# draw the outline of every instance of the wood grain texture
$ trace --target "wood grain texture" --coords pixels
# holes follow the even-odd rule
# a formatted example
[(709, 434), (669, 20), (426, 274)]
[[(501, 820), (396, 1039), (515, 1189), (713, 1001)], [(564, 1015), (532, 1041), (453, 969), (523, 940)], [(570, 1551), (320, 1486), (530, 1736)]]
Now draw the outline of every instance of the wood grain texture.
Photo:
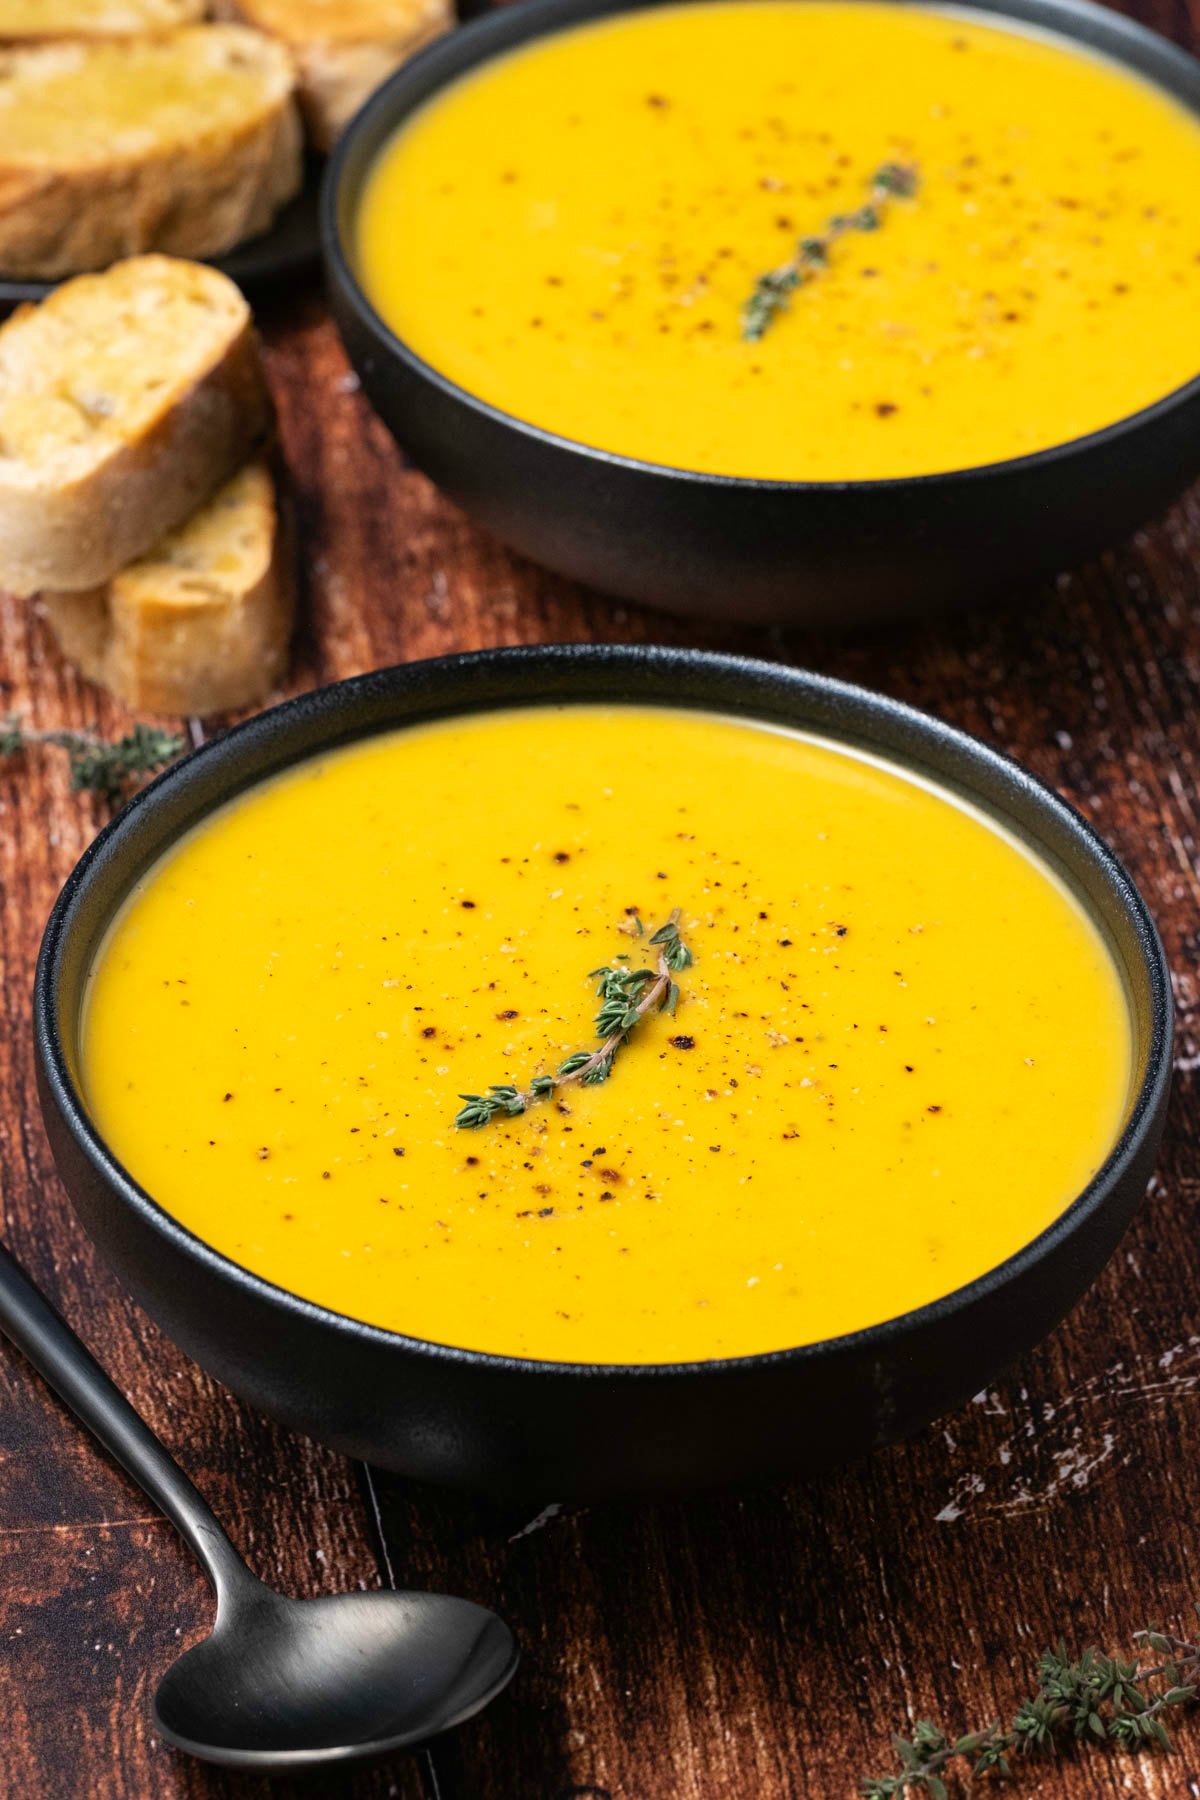
[[(499, 1606), (520, 1633), (526, 1660), (513, 1690), (483, 1719), (418, 1756), (353, 1776), (271, 1787), (271, 1794), (370, 1800), (847, 1800), (863, 1773), (888, 1764), (888, 1734), (927, 1713), (960, 1727), (1012, 1710), (1041, 1644), (1057, 1631), (1120, 1645), (1143, 1623), (1181, 1624), (1200, 1589), (1200, 1250), (1195, 1223), (1200, 1194), (1200, 827), (1200, 491), (1103, 563), (1000, 605), (851, 641), (704, 628), (615, 605), (532, 568), (474, 529), (404, 461), (357, 391), (318, 295), (269, 307), (261, 318), (305, 547), (306, 618), (291, 681), (297, 689), (389, 662), (484, 645), (560, 640), (658, 641), (750, 650), (859, 680), (925, 706), (1021, 757), (1082, 807), (1128, 861), (1160, 923), (1178, 978), (1177, 1088), (1158, 1178), (1121, 1252), (1066, 1325), (985, 1396), (917, 1438), (833, 1479), (656, 1506), (552, 1509), (537, 1519), (363, 1473), (255, 1415), (197, 1371), (120, 1292), (78, 1230), (53, 1173), (37, 1113), (29, 1043), (29, 990), (39, 933), (57, 887), (101, 820), (95, 803), (69, 793), (62, 762), (48, 755), (0, 767), (0, 1183), (6, 1237), (188, 1468), (262, 1575), (299, 1594), (390, 1580), (444, 1586)], [(10, 1800), (265, 1800), (265, 1786), (189, 1766), (154, 1741), (148, 1698), (169, 1657), (207, 1628), (211, 1604), (187, 1553), (13, 1357), (0, 1353), (0, 1796)], [(38, 724), (124, 726), (123, 714), (64, 668), (32, 607), (0, 603), (0, 712), (16, 706)], [(1051, 1800), (1200, 1796), (1200, 1723), (1186, 1722), (1173, 1757), (1087, 1757), (1025, 1775), (1017, 1791)], [(1141, 16), (1179, 39), (1200, 42), (1200, 0), (1145, 0)]]

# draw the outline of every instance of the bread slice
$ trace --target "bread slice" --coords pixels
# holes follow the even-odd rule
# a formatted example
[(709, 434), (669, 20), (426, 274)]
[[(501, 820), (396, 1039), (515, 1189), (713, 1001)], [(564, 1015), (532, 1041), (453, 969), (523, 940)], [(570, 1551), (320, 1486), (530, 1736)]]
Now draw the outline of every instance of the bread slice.
[(65, 283), (39, 305), (22, 307), (0, 329), (0, 587), (25, 597), (42, 588), (78, 590), (101, 584), (189, 516), (270, 432), (272, 410), (246, 300), (234, 284), (213, 268), (150, 255)]
[(0, 0), (0, 44), (26, 43), (74, 38), (101, 38), (122, 37), (161, 31), (199, 20), (205, 13), (204, 0)]
[(41, 602), (64, 652), (88, 678), (111, 690), (129, 709), (187, 716), (225, 712), (263, 701), (284, 674), (294, 618), (294, 587), (290, 545), (269, 467), (259, 460), (242, 469), (184, 524), (102, 586), (84, 594), (44, 594)]
[(302, 131), (294, 97), (294, 71), (285, 46), (240, 26), (199, 24), (160, 35), (109, 41), (72, 41), (0, 50), (0, 273), (11, 277), (56, 279), (150, 249), (177, 255), (210, 258), (265, 230), (302, 183)]
[(409, 55), (454, 24), (453, 0), (217, 0), (214, 10), (222, 17), (239, 19), (285, 42), (298, 68), (300, 96), (310, 137), (319, 149), (328, 149), (364, 101)]

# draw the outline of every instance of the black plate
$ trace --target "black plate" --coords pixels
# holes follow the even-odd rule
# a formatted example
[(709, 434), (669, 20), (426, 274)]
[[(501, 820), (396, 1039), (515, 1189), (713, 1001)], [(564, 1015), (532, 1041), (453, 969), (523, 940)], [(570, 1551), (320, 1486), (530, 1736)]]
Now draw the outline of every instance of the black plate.
[[(410, 457), (473, 517), (532, 560), (609, 593), (682, 613), (744, 623), (782, 622), (841, 626), (965, 603), (1083, 562), (1162, 510), (1200, 474), (1200, 375), (1155, 404), (1097, 432), (1021, 458), (924, 476), (844, 481), (761, 480), (685, 471), (593, 449), (522, 421), (466, 392), (423, 360), (379, 317), (359, 282), (352, 242), (362, 187), (384, 142), (432, 95), (486, 60), (565, 27), (655, 4), (660, 0), (524, 0), (475, 20), (417, 54), (372, 97), (335, 147), (324, 183), (322, 233), (331, 302), (347, 351), (369, 399)], [(1200, 63), (1149, 29), (1087, 0), (959, 0), (982, 19), (1038, 27), (1125, 64), (1200, 116)]]
[[(202, 259), (223, 272), (249, 294), (311, 270), (319, 261), (320, 252), (318, 207), (320, 183), (319, 167), (310, 165), (302, 191), (280, 213), (271, 229), (220, 257)], [(61, 282), (0, 278), (0, 310), (24, 302), (41, 300)]]
[[(100, 834), (70, 878), (48, 924), (37, 973), (34, 1016), (41, 1103), (59, 1173), (85, 1225), (146, 1309), (189, 1354), (257, 1406), (357, 1457), (431, 1481), (540, 1499), (676, 1490), (827, 1468), (911, 1433), (979, 1392), (1058, 1323), (1108, 1261), (1146, 1188), (1160, 1135), (1171, 1077), (1172, 997), (1163, 951), (1143, 902), (1113, 853), (1064, 801), (1013, 762), (961, 732), (893, 700), (792, 668), (691, 650), (580, 645), (479, 652), (383, 670), (304, 695), (233, 728), (163, 774)], [(361, 1323), (291, 1295), (210, 1248), (154, 1202), (120, 1164), (92, 1125), (77, 1083), (81, 1004), (94, 951), (135, 880), (183, 834), (238, 792), (303, 758), (391, 727), (492, 707), (616, 700), (726, 712), (800, 728), (865, 748), (966, 795), (1056, 865), (1109, 938), (1127, 981), (1135, 1044), (1130, 1112), (1118, 1143), (1081, 1195), (1028, 1246), (972, 1283), (927, 1306), (853, 1334), (770, 1354), (671, 1365), (619, 1366), (540, 1361), (446, 1347)]]

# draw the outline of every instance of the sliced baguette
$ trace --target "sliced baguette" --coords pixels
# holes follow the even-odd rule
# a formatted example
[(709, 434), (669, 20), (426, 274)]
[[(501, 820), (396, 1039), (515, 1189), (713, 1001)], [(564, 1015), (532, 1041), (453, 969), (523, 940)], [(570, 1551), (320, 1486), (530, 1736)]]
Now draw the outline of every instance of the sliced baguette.
[(168, 29), (196, 21), (205, 15), (205, 0), (0, 0), (0, 45), (65, 39), (125, 37)]
[(41, 602), (64, 653), (90, 679), (109, 689), (131, 710), (188, 716), (230, 711), (263, 701), (285, 671), (294, 615), (292, 557), (271, 474), (264, 462), (254, 462), (239, 471), (188, 521), (102, 586), (83, 594), (44, 593)]
[(58, 279), (149, 249), (195, 257), (213, 257), (267, 229), (281, 207), (298, 191), (302, 180), (302, 132), (294, 97), (294, 71), (285, 47), (239, 26), (201, 24), (160, 35), (124, 40), (56, 43), (0, 50), (0, 271), (10, 277)]
[(42, 588), (78, 590), (101, 584), (190, 515), (248, 456), (270, 431), (272, 411), (246, 301), (232, 282), (211, 267), (150, 255), (64, 284), (39, 305), (20, 308), (0, 329), (0, 587), (25, 597)]
[(298, 69), (300, 97), (310, 138), (319, 149), (327, 150), (367, 98), (413, 52), (454, 24), (453, 0), (218, 0), (213, 10), (221, 17), (238, 19), (286, 43)]

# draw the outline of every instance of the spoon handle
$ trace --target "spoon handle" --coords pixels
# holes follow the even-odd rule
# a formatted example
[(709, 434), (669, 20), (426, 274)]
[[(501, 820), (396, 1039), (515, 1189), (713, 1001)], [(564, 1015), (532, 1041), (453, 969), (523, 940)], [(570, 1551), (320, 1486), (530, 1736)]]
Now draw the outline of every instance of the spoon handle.
[(202, 1496), (94, 1358), (4, 1247), (0, 1243), (0, 1328), (103, 1446), (172, 1521), (200, 1560), (221, 1600), (231, 1598), (235, 1587), (255, 1582)]

